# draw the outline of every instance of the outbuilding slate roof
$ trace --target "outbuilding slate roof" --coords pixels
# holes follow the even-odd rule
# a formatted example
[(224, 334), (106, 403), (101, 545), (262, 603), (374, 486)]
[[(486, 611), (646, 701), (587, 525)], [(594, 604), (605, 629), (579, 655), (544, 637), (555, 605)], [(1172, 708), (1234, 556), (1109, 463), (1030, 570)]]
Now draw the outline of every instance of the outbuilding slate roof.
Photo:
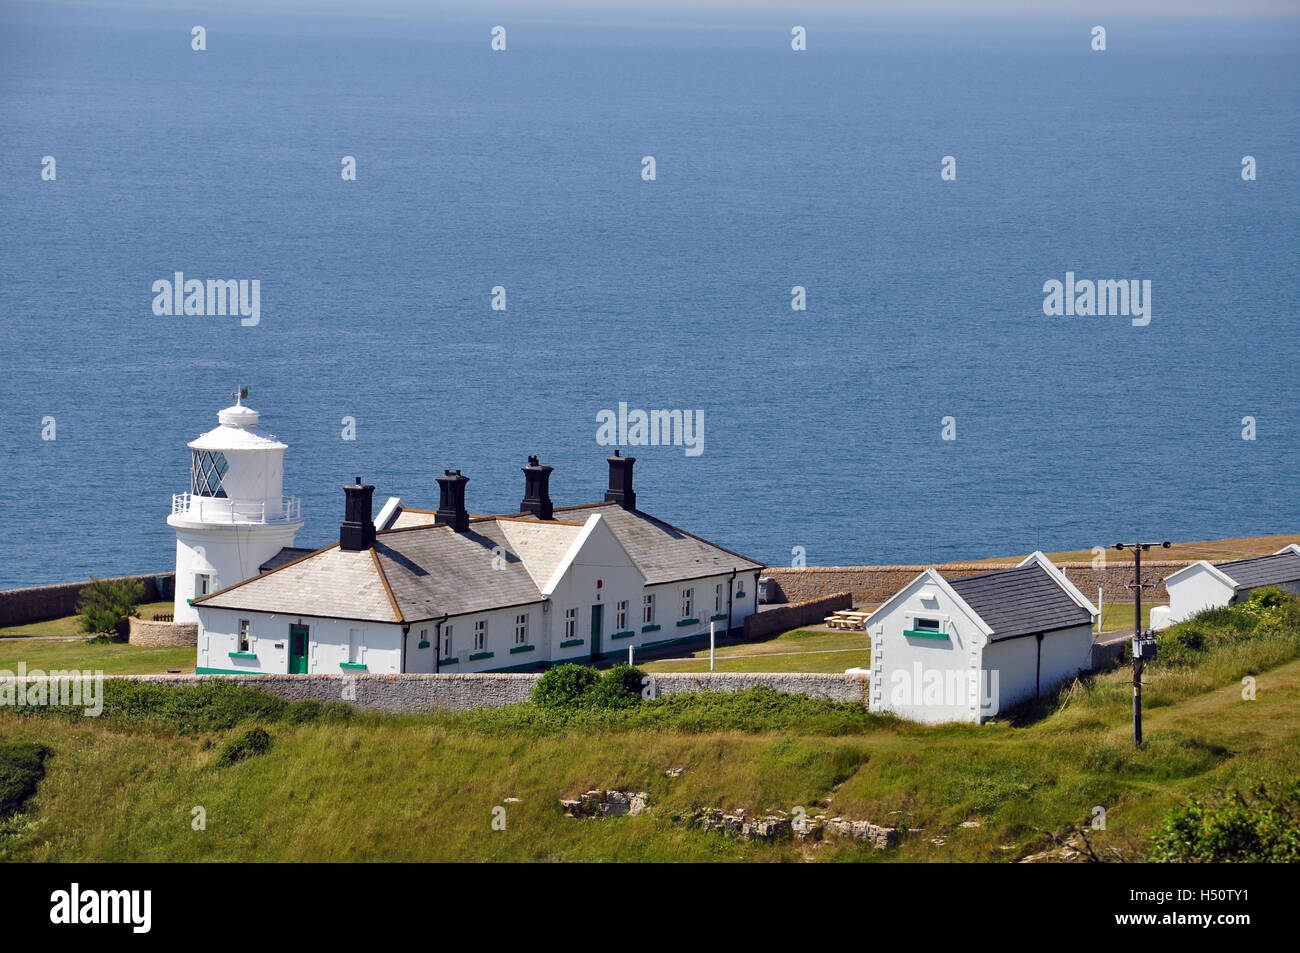
[(1300, 581), (1300, 554), (1288, 549), (1277, 554), (1216, 564), (1216, 568), (1230, 578), (1240, 588), (1250, 588), (1287, 582)]
[(1092, 625), (1092, 613), (1082, 606), (1039, 565), (1030, 564), (1012, 569), (1000, 570), (947, 580), (950, 586), (979, 616), (993, 631), (988, 640), (995, 641), (1082, 625)]

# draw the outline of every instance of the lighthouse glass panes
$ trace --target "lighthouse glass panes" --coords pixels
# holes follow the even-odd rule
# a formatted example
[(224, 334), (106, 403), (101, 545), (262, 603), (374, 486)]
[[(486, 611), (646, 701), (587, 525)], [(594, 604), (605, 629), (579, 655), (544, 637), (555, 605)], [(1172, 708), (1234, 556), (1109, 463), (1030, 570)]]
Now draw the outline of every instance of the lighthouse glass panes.
[(223, 453), (216, 451), (194, 450), (192, 458), (191, 493), (196, 496), (225, 498), (226, 494), (222, 486), (222, 481), (228, 469), (228, 465)]

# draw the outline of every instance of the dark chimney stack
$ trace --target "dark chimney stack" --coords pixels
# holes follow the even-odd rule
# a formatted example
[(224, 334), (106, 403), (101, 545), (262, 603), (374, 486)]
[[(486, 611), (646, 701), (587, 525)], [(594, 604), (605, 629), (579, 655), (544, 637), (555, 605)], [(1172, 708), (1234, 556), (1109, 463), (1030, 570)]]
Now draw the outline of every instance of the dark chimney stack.
[(520, 506), (521, 511), (533, 513), (540, 520), (553, 520), (553, 505), (549, 495), (549, 479), (554, 467), (540, 465), (538, 456), (529, 456), (528, 465), (522, 468), (525, 475), (525, 494)]
[(361, 477), (358, 476), (354, 485), (345, 485), (345, 518), (340, 528), (340, 549), (344, 551), (357, 552), (369, 549), (375, 543), (376, 531), (372, 516), (372, 497), (375, 487), (371, 485), (362, 485)]
[(440, 488), (440, 503), (435, 515), (436, 523), (449, 526), (457, 533), (467, 533), (469, 516), (465, 506), (465, 485), (470, 481), (461, 475), (460, 470), (448, 470), (443, 475), (436, 478)]
[(607, 458), (609, 466), (609, 487), (604, 496), (605, 501), (617, 502), (625, 510), (636, 510), (636, 499), (633, 487), (633, 466), (636, 461), (635, 457), (622, 457), (619, 450), (615, 449), (613, 456)]

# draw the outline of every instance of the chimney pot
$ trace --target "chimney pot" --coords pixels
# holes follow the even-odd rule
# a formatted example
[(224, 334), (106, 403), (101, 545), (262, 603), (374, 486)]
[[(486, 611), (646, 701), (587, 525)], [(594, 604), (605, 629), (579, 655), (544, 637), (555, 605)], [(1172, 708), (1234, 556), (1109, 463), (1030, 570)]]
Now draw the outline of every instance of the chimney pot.
[(627, 510), (636, 510), (636, 497), (633, 488), (633, 466), (636, 461), (636, 457), (622, 457), (617, 448), (612, 456), (606, 459), (609, 465), (609, 486), (604, 497), (605, 501), (615, 502)]
[(549, 480), (553, 467), (540, 465), (538, 456), (529, 456), (528, 465), (522, 468), (525, 475), (525, 494), (520, 506), (521, 511), (532, 513), (542, 520), (553, 520), (553, 505), (549, 495)]
[(444, 475), (436, 478), (440, 488), (440, 503), (435, 515), (436, 524), (449, 525), (456, 533), (464, 533), (468, 531), (468, 514), (465, 503), (465, 485), (469, 482), (468, 478), (462, 476), (459, 469), (454, 472), (446, 468)]
[(375, 543), (376, 531), (372, 515), (373, 485), (362, 485), (361, 478), (357, 476), (355, 485), (344, 485), (345, 495), (345, 518), (340, 527), (340, 549), (344, 551), (355, 552), (367, 550)]

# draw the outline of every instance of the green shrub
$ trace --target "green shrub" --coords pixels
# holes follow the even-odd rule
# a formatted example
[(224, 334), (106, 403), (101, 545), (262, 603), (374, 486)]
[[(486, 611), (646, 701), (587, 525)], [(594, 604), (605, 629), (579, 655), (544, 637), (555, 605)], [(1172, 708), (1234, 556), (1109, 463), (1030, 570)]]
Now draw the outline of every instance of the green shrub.
[(267, 731), (260, 726), (254, 726), (225, 744), (222, 748), (217, 761), (219, 766), (228, 766), (248, 758), (265, 753), (271, 746), (271, 737)]
[(1201, 651), (1205, 645), (1205, 634), (1200, 630), (1192, 626), (1188, 626), (1179, 630), (1174, 637), (1178, 646), (1191, 651)]
[(1246, 606), (1262, 608), (1279, 608), (1285, 606), (1292, 598), (1280, 588), (1273, 586), (1267, 586), (1252, 591), (1246, 602)]
[(143, 598), (144, 586), (140, 581), (129, 579), (96, 579), (92, 576), (91, 582), (81, 591), (77, 611), (81, 618), (80, 623), (83, 631), (89, 633), (107, 634), (112, 633), (123, 639), (128, 633), (128, 616), (132, 615)]
[(605, 673), (589, 692), (589, 705), (597, 709), (621, 709), (634, 707), (642, 701), (642, 692), (645, 676), (644, 672), (626, 663), (620, 663)]
[(599, 674), (589, 667), (572, 663), (565, 663), (550, 669), (542, 675), (532, 694), (533, 703), (545, 709), (564, 709), (582, 707), (587, 694), (600, 678)]
[(0, 820), (21, 811), (30, 797), (34, 794), (45, 773), (45, 761), (52, 755), (52, 750), (45, 745), (28, 742), (0, 742)]
[(1300, 860), (1300, 781), (1272, 782), (1262, 780), (1246, 794), (1232, 788), (1209, 804), (1194, 799), (1170, 812), (1153, 838), (1151, 859), (1157, 862), (1187, 863), (1262, 862), (1294, 863)]
[(1200, 664), (1208, 659), (1210, 653), (1223, 649), (1233, 650), (1248, 644), (1276, 643), (1279, 649), (1293, 648), (1300, 649), (1300, 601), (1274, 586), (1254, 591), (1247, 600), (1235, 604), (1210, 608), (1185, 621), (1158, 633), (1161, 651), (1158, 662), (1168, 666), (1190, 666)]
[(355, 713), (355, 708), (340, 701), (322, 702), (312, 699), (305, 699), (288, 704), (282, 715), (282, 720), (292, 726), (320, 721), (332, 722), (349, 720)]

